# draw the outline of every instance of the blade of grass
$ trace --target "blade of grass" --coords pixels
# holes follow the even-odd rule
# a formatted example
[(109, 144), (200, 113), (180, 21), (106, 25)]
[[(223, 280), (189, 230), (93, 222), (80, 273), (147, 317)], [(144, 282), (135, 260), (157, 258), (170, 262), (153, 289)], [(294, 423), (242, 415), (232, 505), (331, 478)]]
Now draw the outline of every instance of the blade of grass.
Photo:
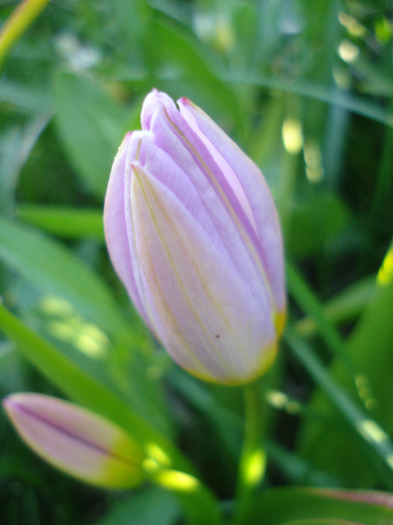
[(393, 488), (393, 444), (384, 430), (360, 408), (351, 398), (332, 378), (326, 370), (324, 366), (312, 351), (311, 347), (292, 331), (288, 329), (285, 335), (285, 339), (289, 345), (292, 351), (337, 409), (360, 437), (364, 440), (375, 453), (377, 457), (381, 459), (388, 470), (388, 475), (386, 480), (390, 487)]
[[(353, 320), (360, 314), (365, 306), (372, 296), (375, 286), (375, 274), (361, 280), (351, 285), (322, 305), (324, 314), (329, 322), (334, 325)], [(306, 316), (295, 323), (295, 329), (298, 334), (307, 337), (314, 335), (318, 332), (318, 327), (314, 320), (310, 316)]]
[(302, 81), (272, 77), (258, 76), (240, 77), (223, 73), (222, 77), (227, 83), (253, 85), (288, 92), (324, 102), (328, 104), (335, 105), (357, 114), (361, 115), (391, 127), (393, 127), (393, 112), (361, 98), (345, 92), (341, 92)]
[[(393, 326), (391, 315), (393, 304), (393, 249), (391, 245), (386, 253), (377, 276), (373, 294), (354, 328), (345, 342), (346, 349), (356, 367), (355, 385), (340, 359), (333, 359), (329, 366), (329, 374), (351, 398), (361, 405), (368, 414), (384, 428), (386, 433), (391, 434), (393, 428), (392, 405), (393, 395), (391, 377), (393, 362), (392, 346), (393, 336)], [(304, 418), (299, 428), (298, 439), (298, 451), (315, 466), (332, 473), (343, 481), (346, 486), (359, 487), (372, 486), (382, 481), (377, 472), (369, 468), (369, 463), (362, 460), (369, 451), (362, 442), (355, 443), (353, 436), (339, 423), (341, 419), (336, 409), (322, 389), (317, 387), (309, 403), (310, 410), (321, 412), (334, 423), (316, 421), (311, 418)]]
[(321, 336), (330, 350), (336, 355), (341, 358), (351, 376), (354, 377), (354, 367), (346, 351), (344, 343), (336, 329), (327, 318), (319, 301), (296, 269), (291, 263), (287, 262), (286, 272), (287, 272), (288, 287), (291, 295), (304, 312), (314, 321), (319, 330)]
[(23, 0), (18, 6), (5, 23), (0, 34), (0, 66), (11, 48), (24, 33), (44, 9), (49, 0)]

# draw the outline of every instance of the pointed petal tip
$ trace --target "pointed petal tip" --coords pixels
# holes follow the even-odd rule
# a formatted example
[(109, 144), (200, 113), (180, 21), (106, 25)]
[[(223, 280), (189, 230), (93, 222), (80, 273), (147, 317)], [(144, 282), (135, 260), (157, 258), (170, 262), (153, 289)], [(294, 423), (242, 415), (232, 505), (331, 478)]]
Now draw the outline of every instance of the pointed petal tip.
[(10, 413), (12, 409), (12, 401), (10, 398), (10, 396), (5, 397), (7, 398), (3, 398), (2, 403), (3, 408), (9, 418), (11, 414)]
[(191, 113), (195, 112), (206, 116), (205, 112), (197, 105), (187, 97), (182, 97), (177, 100), (177, 101), (181, 114), (183, 109), (184, 112), (190, 111)]
[(2, 403), (3, 407), (9, 416), (14, 412), (23, 409), (23, 402), (26, 396), (30, 395), (29, 394), (23, 393), (19, 393), (15, 394), (10, 394), (4, 398), (2, 399)]
[(188, 105), (190, 106), (194, 106), (194, 105), (190, 99), (186, 97), (182, 97), (178, 99), (177, 102), (180, 105), (184, 105), (184, 106)]
[(150, 130), (150, 128), (153, 117), (159, 106), (171, 107), (174, 108), (175, 104), (171, 97), (170, 97), (165, 93), (154, 88), (146, 97), (143, 103), (141, 114), (141, 120), (142, 130)]
[(131, 138), (131, 137), (134, 132), (132, 131), (128, 131), (124, 136), (122, 141), (118, 149), (117, 154), (118, 155), (121, 150), (126, 146)]

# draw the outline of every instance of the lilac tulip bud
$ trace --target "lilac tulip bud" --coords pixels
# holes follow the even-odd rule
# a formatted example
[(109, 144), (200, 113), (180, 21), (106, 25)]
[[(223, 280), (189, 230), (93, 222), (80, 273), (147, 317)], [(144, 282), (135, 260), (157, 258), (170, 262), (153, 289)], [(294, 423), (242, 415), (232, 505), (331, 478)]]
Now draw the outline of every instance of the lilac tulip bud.
[(112, 168), (106, 197), (104, 219), (106, 241), (112, 262), (139, 313), (176, 362), (191, 373), (205, 380), (232, 385), (249, 382), (264, 372), (274, 360), (278, 338), (284, 325), (286, 296), (284, 283), (282, 238), (276, 209), (265, 180), (257, 167), (221, 129), (200, 109), (185, 98), (178, 99), (177, 105), (164, 93), (153, 90), (145, 99), (141, 115), (142, 130), (128, 133), (119, 149)]
[(11, 421), (23, 440), (41, 457), (59, 469), (86, 482), (108, 488), (131, 488), (140, 484), (143, 476), (142, 465), (144, 454), (141, 447), (130, 435), (113, 423), (98, 415), (73, 404), (44, 395), (27, 393), (12, 394), (3, 400), (3, 405)]

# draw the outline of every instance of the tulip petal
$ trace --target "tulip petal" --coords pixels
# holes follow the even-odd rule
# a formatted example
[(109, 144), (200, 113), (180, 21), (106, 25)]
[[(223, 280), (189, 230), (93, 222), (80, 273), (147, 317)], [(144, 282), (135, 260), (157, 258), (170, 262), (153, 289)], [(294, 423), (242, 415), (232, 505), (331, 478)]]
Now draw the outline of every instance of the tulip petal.
[[(270, 364), (275, 348), (275, 331), (272, 321), (268, 295), (255, 297), (234, 268), (230, 259), (221, 251), (216, 249), (210, 238), (171, 191), (136, 162), (133, 167), (131, 199), (136, 244), (145, 282), (145, 293), (146, 307), (150, 320), (167, 350), (178, 363), (192, 373), (207, 380), (233, 384), (248, 381), (258, 375)], [(239, 333), (237, 326), (243, 327)]]
[(283, 251), (281, 233), (277, 214), (272, 197), (265, 181), (256, 165), (251, 160), (214, 122), (211, 118), (186, 98), (182, 98), (178, 102), (181, 114), (193, 123), (193, 127), (198, 129), (197, 133), (202, 135), (205, 140), (209, 141), (232, 168), (233, 172), (239, 174), (239, 180), (252, 212), (265, 259), (267, 275), (273, 292), (278, 311), (282, 313), (285, 309), (285, 284), (283, 276)]
[(124, 138), (117, 154), (112, 168), (105, 199), (104, 216), (105, 239), (113, 266), (120, 277), (141, 316), (142, 316), (147, 323), (147, 318), (137, 284), (138, 267), (132, 264), (132, 259), (130, 255), (130, 251), (132, 247), (129, 242), (129, 234), (126, 217), (127, 217), (125, 199), (125, 192), (126, 180), (130, 178), (130, 157), (134, 152), (131, 146), (131, 137), (136, 133), (128, 133)]
[[(182, 164), (186, 163), (187, 167), (186, 172), (189, 176), (189, 168), (199, 169), (200, 177), (206, 179), (215, 197), (215, 203), (220, 199), (224, 205), (225, 203), (229, 219), (234, 221), (238, 227), (240, 222), (252, 235), (252, 230), (255, 226), (251, 210), (241, 186), (235, 174), (222, 156), (218, 153), (213, 144), (207, 142), (202, 135), (197, 133), (189, 121), (182, 116), (171, 99), (166, 95), (154, 91), (147, 97), (149, 118), (144, 122), (142, 117), (142, 127), (148, 123), (148, 129), (154, 133), (157, 144), (168, 152), (168, 154)], [(170, 140), (170, 134), (175, 134), (175, 140)]]
[(142, 130), (151, 130), (151, 121), (158, 107), (162, 106), (176, 110), (176, 106), (174, 102), (166, 93), (158, 91), (157, 89), (153, 89), (146, 97), (144, 101), (141, 113), (141, 120)]
[(40, 394), (21, 393), (12, 395), (3, 400), (3, 405), (11, 421), (22, 438), (37, 454), (56, 467), (69, 474), (86, 482), (109, 488), (128, 488), (138, 486), (142, 480), (141, 465), (144, 455), (140, 446), (130, 435), (111, 422), (93, 413), (71, 403)]
[[(160, 179), (176, 193), (176, 189), (167, 173), (173, 169), (173, 163), (178, 166), (196, 190), (200, 204), (194, 203), (194, 210), (203, 207), (209, 218), (210, 224), (214, 225), (215, 233), (231, 258), (237, 270), (252, 289), (256, 296), (270, 294), (270, 289), (261, 260), (249, 235), (244, 231), (239, 223), (239, 217), (234, 213), (228, 212), (228, 206), (217, 193), (217, 189), (212, 182), (212, 178), (217, 183), (215, 174), (207, 167), (203, 168), (195, 160), (194, 156), (180, 140), (174, 128), (166, 115), (167, 108), (159, 106), (150, 122), (150, 126), (154, 139), (155, 149), (147, 158), (146, 168), (153, 174), (164, 173), (165, 177), (161, 175)], [(214, 235), (211, 228), (207, 230), (207, 235)], [(212, 170), (219, 171), (216, 166), (212, 166)], [(274, 309), (274, 304), (271, 300), (270, 308)], [(166, 157), (162, 157), (165, 151)], [(167, 159), (171, 159), (169, 165)], [(206, 152), (205, 161), (208, 155)], [(197, 221), (201, 220), (196, 216)]]

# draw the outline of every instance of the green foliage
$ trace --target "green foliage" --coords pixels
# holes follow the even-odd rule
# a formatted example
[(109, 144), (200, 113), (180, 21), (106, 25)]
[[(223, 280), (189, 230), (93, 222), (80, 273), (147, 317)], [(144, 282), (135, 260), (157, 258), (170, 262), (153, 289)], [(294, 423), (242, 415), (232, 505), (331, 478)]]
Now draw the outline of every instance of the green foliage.
[[(385, 281), (383, 266), (379, 273), (380, 278), (373, 295), (364, 310), (357, 324), (346, 341), (346, 352), (353, 365), (352, 375), (348, 375), (342, 360), (336, 359), (330, 364), (330, 373), (353, 397), (367, 409), (370, 419), (358, 424), (360, 433), (370, 430), (368, 441), (375, 439), (386, 445), (388, 441), (387, 435), (377, 429), (372, 420), (378, 421), (390, 436), (393, 430), (392, 405), (393, 400), (391, 387), (390, 374), (392, 367), (392, 350), (393, 329), (391, 318), (393, 303), (393, 280)], [(301, 437), (302, 449), (305, 455), (319, 467), (337, 474), (351, 486), (357, 487), (372, 486), (376, 481), (376, 474), (361, 460), (368, 451), (351, 434), (345, 431), (342, 423), (333, 428), (329, 425), (320, 424), (310, 421), (305, 423)], [(329, 418), (340, 420), (332, 405), (317, 391), (311, 402), (313, 408), (324, 413)], [(390, 263), (392, 252), (390, 248), (385, 261), (385, 269)], [(340, 448), (330, 446), (335, 442), (340, 442)]]
[(41, 233), (15, 224), (4, 218), (0, 221), (0, 256), (3, 262), (13, 270), (18, 272), (27, 279), (37, 286), (42, 287), (45, 292), (66, 299), (74, 307), (84, 315), (112, 334), (121, 333), (128, 329), (121, 311), (114, 300), (109, 289), (99, 276), (71, 252), (54, 240), (46, 237)]
[(145, 525), (174, 525), (179, 517), (179, 509), (172, 495), (153, 487), (150, 487), (117, 502), (106, 516), (95, 523), (95, 525), (138, 525), (142, 523)]
[[(377, 501), (364, 494), (360, 501), (330, 493), (276, 485), (306, 485), (388, 490), (392, 489), (393, 371), (393, 277), (390, 245), (393, 228), (393, 75), (392, 70), (393, 14), (390, 2), (281, 0), (96, 0), (49, 2), (35, 23), (18, 35), (4, 52), (0, 83), (0, 254), (0, 392), (38, 391), (70, 398), (111, 418), (137, 433), (142, 441), (154, 439), (173, 460), (171, 467), (199, 473), (231, 514), (242, 435), (242, 407), (240, 390), (207, 385), (187, 375), (172, 363), (137, 317), (111, 267), (105, 250), (102, 227), (102, 204), (111, 164), (125, 131), (138, 128), (141, 100), (155, 86), (174, 97), (187, 96), (203, 108), (247, 151), (262, 170), (274, 195), (283, 225), (288, 267), (289, 308), (287, 330), (277, 364), (258, 385), (266, 416), (263, 437), (268, 455), (266, 490), (255, 498), (249, 522), (269, 525), (355, 522), (375, 525), (393, 522), (391, 500)], [(2, 415), (0, 419), (0, 522), (9, 525), (29, 523), (176, 525), (183, 522), (180, 499), (150, 485), (133, 495), (102, 494), (80, 486), (39, 462), (18, 441)], [(216, 502), (203, 484), (198, 507), (187, 515), (191, 521), (206, 508), (216, 511)], [(0, 5), (0, 23), (9, 18), (14, 5)], [(183, 493), (183, 505), (192, 506)]]
[(126, 123), (128, 119), (127, 109), (119, 104), (114, 97), (110, 97), (105, 91), (100, 83), (88, 77), (62, 72), (56, 76), (54, 83), (56, 124), (58, 128), (60, 137), (72, 164), (88, 189), (100, 198), (104, 195), (107, 183), (107, 175), (110, 170), (114, 155), (126, 131)]
[(341, 492), (330, 490), (293, 488), (280, 488), (267, 490), (260, 499), (254, 505), (250, 523), (268, 523), (272, 525), (305, 525), (320, 524), (327, 525), (351, 523), (357, 523), (365, 525), (381, 525), (392, 522), (393, 516), (393, 503), (390, 495), (379, 499), (373, 492), (355, 492), (345, 491)]

